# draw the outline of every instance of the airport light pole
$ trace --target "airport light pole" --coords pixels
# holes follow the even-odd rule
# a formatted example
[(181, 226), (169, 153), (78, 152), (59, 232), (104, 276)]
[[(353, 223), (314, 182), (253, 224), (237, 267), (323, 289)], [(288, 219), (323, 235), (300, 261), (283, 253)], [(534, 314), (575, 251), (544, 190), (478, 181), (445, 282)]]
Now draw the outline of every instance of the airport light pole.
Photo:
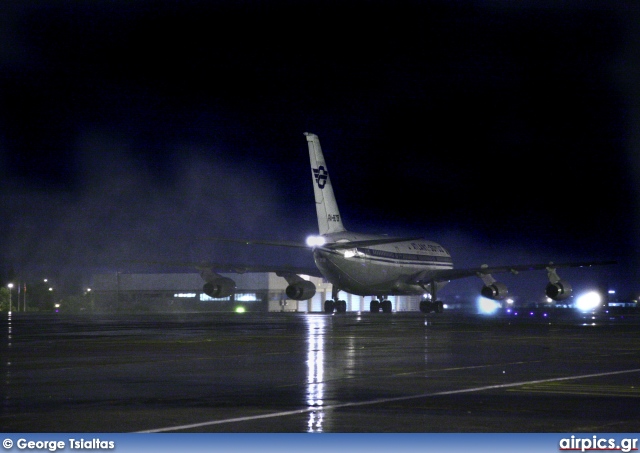
[(44, 278), (43, 281), (45, 284), (45, 288), (47, 288), (49, 295), (47, 299), (46, 297), (45, 304), (45, 309), (49, 310), (50, 309), (51, 309), (55, 312), (57, 309), (55, 300), (53, 283), (48, 278)]
[(22, 293), (22, 283), (19, 282), (17, 285), (17, 311), (20, 312), (21, 299)]
[(14, 287), (13, 283), (10, 283), (6, 286), (8, 286), (10, 292), (9, 303), (10, 303), (9, 308), (9, 313), (11, 313), (12, 309), (12, 288)]
[(94, 309), (93, 296), (91, 292), (92, 290), (91, 288), (87, 288), (85, 295), (87, 296), (89, 303), (89, 309), (92, 313)]

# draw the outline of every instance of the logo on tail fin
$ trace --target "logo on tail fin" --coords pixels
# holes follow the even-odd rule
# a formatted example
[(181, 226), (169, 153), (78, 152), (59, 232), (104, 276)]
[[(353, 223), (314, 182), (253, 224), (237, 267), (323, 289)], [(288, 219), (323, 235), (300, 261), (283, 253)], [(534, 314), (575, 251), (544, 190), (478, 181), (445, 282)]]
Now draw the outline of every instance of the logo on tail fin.
[(316, 169), (314, 167), (313, 171), (316, 183), (321, 190), (325, 187), (328, 177), (328, 173), (324, 166), (320, 166), (320, 167)]

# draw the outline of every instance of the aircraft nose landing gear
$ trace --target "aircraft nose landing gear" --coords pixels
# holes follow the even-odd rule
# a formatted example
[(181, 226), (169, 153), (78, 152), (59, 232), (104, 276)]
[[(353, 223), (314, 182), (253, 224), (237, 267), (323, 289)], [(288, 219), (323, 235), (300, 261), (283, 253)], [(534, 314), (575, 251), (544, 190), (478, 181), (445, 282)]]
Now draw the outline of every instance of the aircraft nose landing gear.
[(442, 313), (444, 309), (442, 301), (438, 301), (422, 300), (420, 303), (420, 311), (424, 313), (428, 313), (433, 312), (438, 313)]
[(381, 309), (383, 313), (392, 313), (392, 305), (391, 301), (385, 298), (384, 300), (380, 301), (376, 299), (373, 299), (370, 304), (370, 313), (379, 313)]
[(442, 301), (437, 300), (437, 281), (431, 281), (428, 286), (428, 288), (423, 286), (424, 289), (429, 291), (430, 299), (423, 299), (420, 303), (419, 308), (422, 313), (431, 313), (429, 312), (442, 313), (444, 310), (444, 306)]
[(346, 301), (342, 300), (326, 300), (324, 305), (324, 309), (325, 313), (333, 313), (335, 309), (336, 313), (345, 313), (347, 310), (347, 305)]
[(324, 304), (324, 313), (330, 314), (334, 312), (341, 313), (345, 313), (347, 310), (347, 304), (345, 300), (338, 299), (339, 288), (334, 286), (332, 293), (332, 299), (326, 300)]

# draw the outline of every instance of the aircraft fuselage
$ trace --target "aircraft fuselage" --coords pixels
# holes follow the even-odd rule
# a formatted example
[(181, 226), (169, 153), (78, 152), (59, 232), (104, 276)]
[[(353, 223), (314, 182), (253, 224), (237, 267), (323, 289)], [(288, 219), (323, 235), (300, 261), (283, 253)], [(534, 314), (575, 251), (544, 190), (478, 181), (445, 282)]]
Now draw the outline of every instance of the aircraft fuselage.
[[(407, 295), (415, 295), (424, 294), (428, 287), (414, 283), (411, 278), (421, 274), (422, 280), (428, 279), (429, 272), (454, 268), (449, 253), (441, 246), (435, 242), (419, 239), (380, 245), (349, 248), (333, 249), (325, 247), (314, 248), (314, 257), (317, 267), (329, 282), (343, 290), (353, 294), (366, 296)], [(343, 232), (325, 235), (327, 243), (336, 243), (382, 239), (387, 236), (380, 236)], [(448, 282), (438, 282), (438, 290)]]

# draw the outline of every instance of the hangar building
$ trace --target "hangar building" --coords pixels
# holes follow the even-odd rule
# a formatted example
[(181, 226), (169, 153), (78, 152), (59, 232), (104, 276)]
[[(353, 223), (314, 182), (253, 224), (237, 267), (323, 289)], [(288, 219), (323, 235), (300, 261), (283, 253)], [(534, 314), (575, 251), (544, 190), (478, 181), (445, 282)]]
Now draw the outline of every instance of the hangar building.
[[(236, 282), (236, 293), (228, 297), (215, 299), (202, 292), (204, 282), (199, 273), (170, 273), (156, 274), (110, 273), (94, 275), (92, 287), (93, 303), (94, 310), (98, 312), (160, 312), (183, 311), (232, 311), (240, 307), (247, 311), (261, 311), (322, 312), (325, 300), (331, 298), (332, 285), (322, 278), (303, 276), (316, 285), (316, 294), (311, 300), (299, 301), (288, 299), (285, 292), (287, 285), (286, 280), (273, 273), (219, 274), (232, 279)], [(420, 296), (390, 296), (394, 311), (415, 311), (419, 309)], [(342, 292), (338, 296), (347, 302), (347, 311), (368, 311), (371, 298), (353, 295)]]

